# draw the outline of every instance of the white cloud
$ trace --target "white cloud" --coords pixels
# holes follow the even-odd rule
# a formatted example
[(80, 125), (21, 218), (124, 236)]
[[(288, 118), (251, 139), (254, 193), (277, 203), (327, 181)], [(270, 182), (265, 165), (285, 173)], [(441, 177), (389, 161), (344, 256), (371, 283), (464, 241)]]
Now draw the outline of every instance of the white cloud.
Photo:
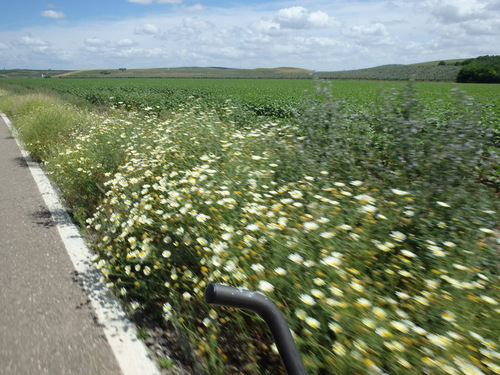
[(28, 35), (23, 36), (19, 42), (20, 45), (28, 47), (44, 47), (48, 46), (48, 42), (45, 41), (40, 38), (34, 37), (30, 34), (26, 34)]
[(463, 28), (466, 33), (471, 36), (494, 36), (498, 37), (500, 34), (500, 19), (494, 19), (496, 20), (489, 21), (479, 20), (475, 22), (469, 22), (464, 24)]
[(296, 32), (326, 28), (335, 26), (338, 23), (324, 11), (312, 11), (300, 6), (292, 6), (292, 7), (280, 9), (271, 17), (264, 17), (259, 20), (254, 22), (249, 25), (250, 29), (254, 32), (271, 36), (278, 36), (286, 34), (284, 33)]
[(206, 10), (206, 7), (203, 5), (199, 3), (198, 3), (191, 6), (184, 6), (183, 9), (189, 12), (197, 12)]
[(160, 33), (160, 29), (156, 25), (147, 23), (135, 28), (134, 33), (134, 34), (139, 35), (153, 35), (158, 34)]
[(289, 8), (285, 8), (278, 11), (274, 18), (274, 20), (283, 28), (298, 29), (321, 28), (331, 26), (331, 21), (329, 15), (322, 11), (311, 11), (301, 6), (294, 6)]
[(41, 16), (54, 19), (58, 19), (65, 18), (66, 16), (63, 12), (51, 10), (47, 10), (42, 12), (41, 11)]
[[(428, 16), (428, 24), (432, 25), (431, 30), (432, 39), (428, 46), (433, 50), (441, 50), (443, 54), (446, 51), (450, 52), (453, 48), (457, 51), (471, 51), (468, 56), (474, 56), (478, 50), (491, 50), (487, 46), (491, 46), (498, 45), (498, 35), (500, 35), (500, 1), (484, 0), (428, 0), (416, 3), (416, 9)], [(490, 52), (482, 54), (492, 54)]]
[(183, 19), (183, 27), (187, 29), (190, 29), (194, 31), (200, 31), (214, 29), (216, 28), (216, 26), (210, 22), (197, 18), (193, 18), (189, 17)]
[(377, 22), (370, 25), (358, 25), (352, 26), (341, 32), (345, 35), (352, 37), (368, 36), (379, 37), (385, 37), (389, 35), (389, 34), (385, 26), (381, 23)]
[(106, 44), (107, 42), (101, 39), (94, 37), (90, 38), (86, 38), (84, 41), (85, 45), (90, 46), (101, 46)]
[(128, 47), (136, 44), (135, 43), (135, 42), (129, 39), (122, 39), (117, 42), (117, 46), (122, 47)]
[(482, 19), (490, 17), (486, 8), (487, 3), (479, 0), (425, 0), (417, 3), (417, 8), (419, 8), (429, 12), (433, 16), (445, 23), (454, 23), (472, 20)]
[(255, 32), (270, 35), (281, 35), (282, 31), (279, 23), (270, 18), (265, 18), (267, 19), (262, 19), (250, 25), (251, 29), (253, 29)]

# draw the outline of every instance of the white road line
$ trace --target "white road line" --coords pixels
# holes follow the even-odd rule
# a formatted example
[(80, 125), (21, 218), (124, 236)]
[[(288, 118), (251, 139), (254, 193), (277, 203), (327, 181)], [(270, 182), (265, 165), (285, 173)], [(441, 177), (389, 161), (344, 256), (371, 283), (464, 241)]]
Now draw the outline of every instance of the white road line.
[(91, 302), (93, 308), (103, 329), (108, 342), (124, 375), (159, 375), (160, 371), (151, 357), (142, 341), (138, 340), (136, 327), (130, 322), (117, 299), (109, 294), (109, 290), (99, 282), (102, 275), (99, 271), (91, 266), (91, 253), (83, 239), (64, 208), (58, 195), (51, 185), (47, 177), (39, 165), (34, 162), (17, 137), (16, 132), (6, 114), (0, 114), (12, 133), (26, 161), (43, 198), (50, 212), (75, 269), (83, 281), (85, 290)]

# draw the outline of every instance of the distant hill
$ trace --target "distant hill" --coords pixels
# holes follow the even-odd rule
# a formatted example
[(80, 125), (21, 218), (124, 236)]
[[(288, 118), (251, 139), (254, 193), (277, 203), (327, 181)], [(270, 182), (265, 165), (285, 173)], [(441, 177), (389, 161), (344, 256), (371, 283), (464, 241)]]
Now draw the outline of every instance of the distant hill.
[(245, 69), (238, 69), (223, 67), (191, 67), (136, 69), (107, 69), (67, 71), (35, 70), (0, 70), (0, 78), (33, 77), (42, 77), (40, 76), (59, 78), (241, 78), (254, 78), (258, 79), (271, 78), (310, 79), (313, 74), (319, 78), (328, 79), (391, 80), (407, 80), (412, 79), (420, 81), (455, 81), (464, 59), (426, 62), (407, 65), (386, 65), (364, 69), (337, 71), (324, 71), (314, 72), (310, 70), (290, 67)]
[(431, 65), (431, 64), (421, 63), (423, 64), (401, 65), (387, 65), (364, 69), (333, 72), (317, 72), (316, 74), (319, 78), (328, 79), (343, 79), (366, 80), (408, 80), (413, 79), (419, 81), (455, 81), (458, 73), (461, 68), (461, 65), (449, 64), (439, 65), (439, 63)]
[(67, 72), (55, 77), (74, 78), (94, 78), (98, 77), (107, 78), (140, 78), (144, 77), (153, 78), (304, 78), (297, 75), (307, 76), (312, 72), (304, 69), (290, 67), (247, 69), (238, 69), (222, 67), (180, 67), (178, 68), (161, 68), (139, 69), (110, 69), (88, 70), (80, 70), (71, 72)]
[(40, 70), (18, 69), (7, 70), (3, 69), (5, 70), (0, 70), (0, 78), (15, 78), (20, 77), (18, 78), (37, 77), (43, 77), (41, 76), (47, 77), (59, 75), (70, 71), (65, 70)]

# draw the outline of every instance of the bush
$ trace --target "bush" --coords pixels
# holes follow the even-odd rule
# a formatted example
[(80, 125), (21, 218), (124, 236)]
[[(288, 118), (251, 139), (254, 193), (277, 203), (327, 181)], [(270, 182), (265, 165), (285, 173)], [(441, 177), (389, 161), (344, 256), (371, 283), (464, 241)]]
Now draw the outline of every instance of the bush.
[(464, 61), (464, 66), (460, 70), (457, 76), (457, 82), (466, 83), (500, 83), (500, 56), (482, 56), (475, 59)]

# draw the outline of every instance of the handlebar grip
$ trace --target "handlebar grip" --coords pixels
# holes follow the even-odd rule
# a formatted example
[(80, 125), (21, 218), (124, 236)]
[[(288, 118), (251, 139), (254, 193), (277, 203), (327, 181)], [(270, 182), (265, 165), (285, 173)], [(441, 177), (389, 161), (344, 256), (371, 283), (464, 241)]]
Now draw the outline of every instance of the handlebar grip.
[(231, 287), (226, 285), (212, 283), (207, 286), (205, 293), (205, 300), (208, 304), (212, 304), (237, 308), (251, 311), (257, 313), (267, 324), (273, 336), (280, 355), (288, 375), (306, 375), (305, 368), (286, 321), (281, 312), (273, 302), (263, 295), (259, 293), (240, 288)]

